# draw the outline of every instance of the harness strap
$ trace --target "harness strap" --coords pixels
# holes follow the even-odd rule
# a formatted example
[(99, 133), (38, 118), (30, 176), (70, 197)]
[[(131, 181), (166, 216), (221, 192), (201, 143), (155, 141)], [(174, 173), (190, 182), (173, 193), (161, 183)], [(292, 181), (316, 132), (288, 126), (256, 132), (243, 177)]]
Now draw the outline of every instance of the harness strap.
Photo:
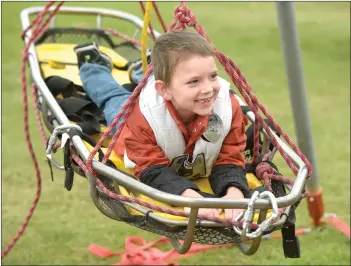
[[(283, 246), (284, 255), (288, 258), (300, 258), (300, 246), (298, 237), (296, 236), (295, 227), (295, 222), (296, 218), (295, 209), (291, 208), (286, 221), (283, 225), (281, 229)], [(278, 194), (281, 194), (281, 196), (286, 195), (286, 191), (282, 182), (277, 180), (271, 180), (272, 184), (276, 183), (279, 188)], [(269, 161), (263, 161), (270, 165), (274, 169), (279, 176), (280, 174), (277, 167), (273, 162)], [(257, 191), (262, 192), (268, 189), (263, 185), (258, 187), (251, 192)], [(256, 171), (256, 165), (249, 165), (251, 170)], [(280, 182), (279, 184), (278, 186), (278, 182)], [(261, 160), (258, 161), (261, 162)]]
[[(82, 87), (75, 84), (69, 80), (58, 76), (50, 76), (45, 81), (49, 89), (53, 95), (64, 112), (70, 120), (75, 122), (82, 128), (83, 132), (89, 135), (101, 133), (101, 124), (107, 124), (103, 113), (89, 97), (85, 93)], [(61, 94), (63, 99), (56, 98)]]
[(93, 102), (78, 98), (67, 98), (65, 99), (57, 99), (58, 104), (59, 104), (63, 111), (67, 116), (69, 120), (76, 122), (82, 129), (82, 131), (89, 135), (99, 133), (101, 132), (101, 128), (100, 123), (103, 122), (103, 114)]
[[(66, 133), (69, 135), (70, 139), (77, 135), (82, 139), (92, 146), (92, 147), (96, 146), (96, 141), (94, 140), (88, 135), (84, 132), (78, 130), (74, 128), (72, 128)], [(99, 161), (103, 161), (102, 160), (104, 156), (104, 154), (100, 147), (98, 151), (98, 155)]]
[(283, 249), (285, 257), (288, 258), (300, 258), (300, 246), (298, 237), (296, 236), (295, 229), (295, 224), (293, 223), (287, 223), (287, 224), (283, 226), (281, 230), (282, 236)]
[[(248, 156), (253, 157), (254, 149), (254, 123), (253, 123), (247, 128), (246, 132), (247, 140), (245, 150), (246, 151), (249, 153)], [(264, 119), (264, 120), (271, 129), (276, 133), (279, 138), (280, 136), (280, 135), (277, 131), (274, 126), (268, 119)], [(245, 114), (246, 112), (250, 111), (249, 107), (243, 106), (241, 108), (243, 113)], [(260, 133), (259, 135), (259, 144), (262, 145), (263, 143), (262, 138)], [(274, 149), (274, 145), (271, 143), (269, 146), (269, 150), (271, 151)]]
[(66, 173), (65, 178), (64, 187), (69, 191), (72, 189), (74, 177), (74, 172), (72, 166), (72, 161), (70, 149), (70, 139), (68, 139), (65, 144), (64, 151), (64, 165)]
[(252, 111), (250, 107), (245, 105), (241, 105), (240, 108), (241, 106), (241, 110), (244, 115), (245, 115), (249, 112)]
[[(84, 95), (78, 94), (77, 95), (77, 91), (84, 93), (84, 91), (82, 87), (74, 84), (73, 82), (67, 79), (63, 78), (59, 76), (50, 76), (45, 79), (45, 82), (54, 97), (58, 96), (61, 93), (64, 98), (68, 98), (72, 96), (84, 97)], [(89, 99), (86, 95), (85, 98)]]

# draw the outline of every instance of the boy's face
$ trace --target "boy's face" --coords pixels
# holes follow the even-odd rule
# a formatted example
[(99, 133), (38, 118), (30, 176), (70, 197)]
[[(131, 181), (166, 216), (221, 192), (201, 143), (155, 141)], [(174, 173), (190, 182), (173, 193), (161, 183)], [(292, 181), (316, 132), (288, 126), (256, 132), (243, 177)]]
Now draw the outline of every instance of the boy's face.
[(195, 115), (205, 116), (210, 114), (214, 103), (217, 97), (220, 88), (220, 84), (217, 77), (218, 71), (215, 60), (212, 56), (203, 56), (195, 54), (188, 55), (183, 55), (175, 69), (174, 73), (172, 74), (169, 86), (167, 86), (161, 81), (157, 80), (155, 84), (156, 89), (161, 96), (166, 100), (171, 101), (183, 122), (183, 123), (187, 123), (193, 120), (197, 116)]

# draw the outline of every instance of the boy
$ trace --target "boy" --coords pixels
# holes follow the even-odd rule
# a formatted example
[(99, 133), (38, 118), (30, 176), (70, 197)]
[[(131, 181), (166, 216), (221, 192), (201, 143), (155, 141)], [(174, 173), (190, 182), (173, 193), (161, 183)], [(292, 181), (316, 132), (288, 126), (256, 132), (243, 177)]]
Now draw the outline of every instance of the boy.
[[(161, 191), (188, 197), (202, 197), (200, 189), (190, 180), (207, 175), (215, 196), (240, 199), (251, 195), (246, 178), (243, 152), (246, 144), (245, 128), (247, 121), (242, 114), (238, 101), (229, 92), (229, 84), (219, 77), (212, 46), (199, 34), (186, 31), (167, 32), (155, 41), (151, 55), (154, 76), (150, 77), (126, 123), (115, 146), (115, 152), (124, 159), (126, 167), (134, 168), (134, 174), (142, 182)], [(131, 94), (117, 83), (110, 73), (108, 58), (100, 54), (94, 57), (89, 50), (83, 47), (76, 48), (83, 86), (89, 96), (99, 107), (103, 108), (107, 122), (110, 123)], [(222, 210), (212, 209), (200, 209), (198, 213), (218, 216)], [(225, 217), (232, 220), (242, 211), (226, 209)], [(86, 53), (90, 55), (90, 64), (83, 64)], [(189, 213), (189, 207), (184, 209)]]

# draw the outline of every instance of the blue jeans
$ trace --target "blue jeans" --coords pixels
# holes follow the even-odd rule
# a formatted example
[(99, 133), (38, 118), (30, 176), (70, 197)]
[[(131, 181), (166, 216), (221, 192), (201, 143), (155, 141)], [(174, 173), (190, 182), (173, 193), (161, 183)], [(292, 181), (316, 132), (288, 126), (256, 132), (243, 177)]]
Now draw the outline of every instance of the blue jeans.
[[(84, 90), (91, 99), (98, 107), (102, 109), (108, 126), (117, 114), (118, 114), (132, 93), (127, 90), (122, 86), (116, 82), (108, 68), (104, 66), (96, 64), (84, 63), (80, 69), (80, 75), (83, 85)], [(140, 81), (143, 73), (139, 71), (137, 79)]]

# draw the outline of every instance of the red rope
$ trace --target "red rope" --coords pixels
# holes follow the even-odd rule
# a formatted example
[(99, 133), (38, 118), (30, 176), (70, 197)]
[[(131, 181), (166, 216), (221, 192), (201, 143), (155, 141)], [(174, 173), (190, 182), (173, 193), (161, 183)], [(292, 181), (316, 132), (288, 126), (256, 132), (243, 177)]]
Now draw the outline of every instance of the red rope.
[(167, 28), (165, 23), (160, 13), (158, 8), (157, 3), (156, 1), (153, 1), (152, 4), (156, 13), (157, 16), (162, 27), (164, 32), (167, 32)]
[(34, 26), (40, 25), (41, 22), (43, 18), (48, 12), (49, 8), (56, 2), (54, 1), (48, 3), (47, 4), (44, 8), (31, 23), (22, 33), (21, 35), (21, 39), (24, 40), (25, 35), (29, 29), (30, 29)]
[(254, 124), (254, 148), (253, 157), (251, 163), (256, 164), (258, 160), (259, 154), (259, 123), (257, 119), (255, 119)]
[(28, 53), (30, 46), (44, 31), (48, 24), (50, 20), (55, 14), (59, 9), (63, 2), (60, 2), (49, 16), (41, 26), (44, 16), (48, 11), (49, 7), (55, 2), (50, 2), (44, 8), (45, 12), (43, 11), (39, 13), (37, 17), (30, 26), (26, 28), (24, 33), (20, 37), (24, 37), (25, 32), (34, 27), (32, 35), (29, 40), (24, 50), (22, 58), (21, 73), (21, 81), (23, 101), (24, 121), (24, 125), (25, 137), (28, 149), (35, 168), (37, 184), (37, 188), (35, 198), (31, 207), (26, 217), (24, 222), (12, 240), (9, 245), (2, 253), (1, 257), (4, 258), (12, 249), (19, 239), (24, 233), (27, 227), (37, 205), (40, 198), (41, 190), (41, 176), (39, 167), (37, 159), (33, 150), (32, 142), (30, 136), (29, 130), (28, 115), (28, 102), (26, 88), (26, 63), (28, 59)]
[(110, 33), (115, 36), (119, 37), (134, 44), (134, 45), (141, 46), (141, 42), (140, 41), (130, 37), (127, 35), (121, 33), (113, 29), (106, 29), (103, 31)]
[(58, 11), (62, 5), (63, 5), (64, 1), (60, 2), (59, 2), (55, 8), (50, 14), (49, 16), (40, 28), (38, 25), (37, 30), (37, 32), (36, 30), (34, 34), (33, 32), (34, 38), (32, 42), (35, 41), (41, 37), (42, 35), (47, 29), (49, 25), (49, 23), (52, 18)]
[(47, 144), (47, 140), (44, 128), (42, 122), (41, 118), (40, 117), (40, 112), (38, 108), (38, 104), (37, 93), (36, 85), (33, 83), (31, 87), (33, 102), (33, 104), (35, 112), (36, 118), (40, 132), (44, 145), (45, 148)]
[[(31, 141), (29, 130), (28, 115), (28, 101), (26, 91), (26, 84), (25, 77), (22, 76), (21, 82), (22, 86), (23, 105), (24, 109), (24, 127), (25, 135), (27, 146), (33, 162), (36, 174), (37, 186), (36, 194), (32, 206), (29, 211), (25, 219), (25, 221), (21, 226), (17, 233), (8, 246), (1, 254), (1, 258), (4, 258), (12, 249), (16, 243), (23, 234), (27, 227), (36, 207), (41, 195), (41, 177), (39, 168), (38, 164), (33, 148)], [(23, 64), (21, 69), (25, 68), (25, 64)]]

